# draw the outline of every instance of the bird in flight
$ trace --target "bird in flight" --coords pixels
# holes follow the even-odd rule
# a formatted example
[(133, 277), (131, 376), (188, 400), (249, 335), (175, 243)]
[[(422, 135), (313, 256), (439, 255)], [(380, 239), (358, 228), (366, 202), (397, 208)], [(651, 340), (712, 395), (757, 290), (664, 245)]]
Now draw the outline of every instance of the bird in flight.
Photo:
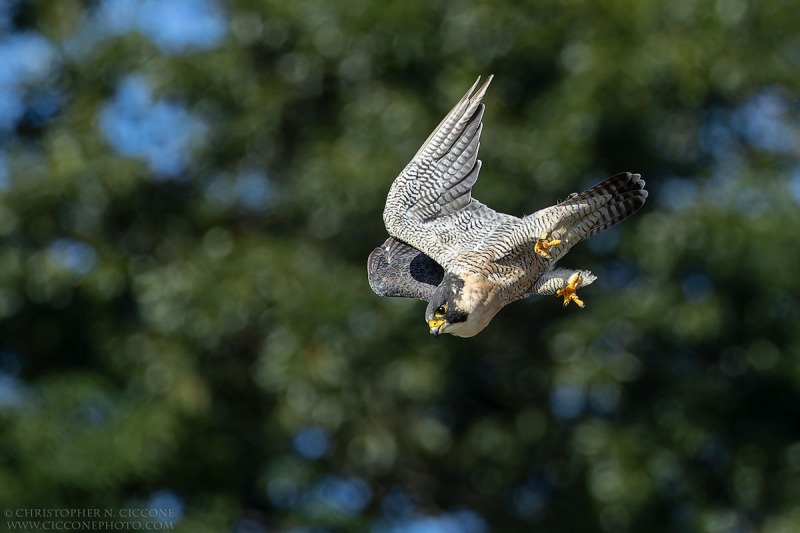
[(571, 302), (585, 307), (575, 291), (594, 282), (596, 277), (588, 271), (554, 267), (556, 263), (577, 243), (620, 222), (640, 209), (648, 195), (640, 175), (627, 172), (617, 174), (581, 193), (573, 193), (562, 202), (520, 218), (497, 212), (472, 197), (471, 192), (482, 167), (478, 155), (484, 110), (483, 98), (491, 80), (492, 75), (479, 87), (480, 78), (443, 119), (391, 186), (386, 201), (383, 217), (389, 238), (369, 255), (367, 268), (370, 287), (380, 296), (414, 298), (428, 301), (425, 317), (432, 335), (447, 333), (462, 337), (471, 337), (482, 331), (502, 308), (513, 301), (535, 294), (561, 296), (565, 307)]

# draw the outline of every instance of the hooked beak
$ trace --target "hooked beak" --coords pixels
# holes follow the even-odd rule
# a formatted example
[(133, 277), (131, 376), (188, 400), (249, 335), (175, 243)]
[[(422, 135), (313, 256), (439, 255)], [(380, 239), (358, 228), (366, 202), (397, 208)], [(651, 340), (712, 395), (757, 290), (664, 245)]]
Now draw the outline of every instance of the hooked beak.
[(445, 321), (440, 319), (433, 319), (428, 322), (431, 334), (435, 337), (437, 337), (444, 332), (446, 325), (447, 325)]

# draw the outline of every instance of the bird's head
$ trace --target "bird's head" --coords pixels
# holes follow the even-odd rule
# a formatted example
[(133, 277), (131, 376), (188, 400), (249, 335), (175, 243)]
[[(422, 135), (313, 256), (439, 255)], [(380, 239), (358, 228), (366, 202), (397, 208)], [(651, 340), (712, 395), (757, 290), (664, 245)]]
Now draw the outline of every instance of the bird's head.
[(495, 285), (489, 282), (484, 276), (475, 274), (466, 274), (459, 276), (451, 273), (447, 273), (429, 300), (425, 318), (430, 329), (431, 334), (438, 337), (441, 333), (446, 333), (461, 337), (472, 337), (484, 329), (504, 304)]
[(469, 311), (461, 307), (462, 301), (461, 297), (464, 286), (464, 282), (456, 276), (448, 274), (444, 278), (430, 299), (426, 312), (425, 318), (429, 326), (431, 334), (438, 337), (441, 333), (448, 333), (460, 336), (472, 336), (470, 335), (459, 335), (459, 331), (469, 319)]
[(469, 314), (464, 310), (459, 308), (457, 303), (460, 290), (452, 285), (442, 282), (436, 290), (428, 303), (428, 307), (425, 311), (425, 318), (431, 331), (431, 335), (437, 337), (443, 333), (451, 333), (457, 336), (460, 326), (469, 319)]

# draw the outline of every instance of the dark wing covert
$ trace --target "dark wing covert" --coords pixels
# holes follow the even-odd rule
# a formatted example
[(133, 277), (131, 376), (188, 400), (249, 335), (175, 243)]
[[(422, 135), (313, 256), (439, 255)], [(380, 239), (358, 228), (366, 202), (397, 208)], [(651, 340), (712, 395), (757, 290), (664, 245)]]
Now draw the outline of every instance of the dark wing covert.
[(375, 293), (381, 296), (413, 298), (428, 301), (431, 296), (442, 280), (445, 272), (442, 267), (432, 259), (415, 248), (390, 236), (383, 244), (373, 250), (368, 259), (368, 278), (370, 286)]

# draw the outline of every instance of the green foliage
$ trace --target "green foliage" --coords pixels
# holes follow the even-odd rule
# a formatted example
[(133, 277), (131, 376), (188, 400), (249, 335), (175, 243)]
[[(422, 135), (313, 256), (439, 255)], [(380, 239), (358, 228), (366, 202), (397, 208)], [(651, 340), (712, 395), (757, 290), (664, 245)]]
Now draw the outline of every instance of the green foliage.
[[(564, 2), (345, 2), (236, 0), (226, 4), (227, 37), (213, 48), (169, 55), (136, 31), (103, 37), (95, 46), (78, 46), (94, 8), (78, 1), (19, 3), (14, 25), (45, 35), (58, 51), (60, 66), (47, 81), (62, 95), (59, 112), (43, 124), (24, 119), (2, 139), (9, 184), (0, 194), (0, 366), (8, 381), (0, 400), (0, 500), (4, 507), (134, 508), (161, 490), (174, 492), (184, 505), (178, 531), (216, 531), (259, 524), (271, 532), (313, 525), (354, 532), (395, 524), (388, 497), (401, 492), (413, 502), (415, 517), (474, 510), (492, 531), (793, 531), (800, 518), (800, 334), (798, 206), (800, 3), (778, 1)], [(556, 299), (532, 299), (510, 305), (476, 339), (433, 338), (427, 334), (421, 303), (377, 298), (366, 285), (365, 258), (386, 237), (380, 214), (390, 182), (477, 75), (496, 74), (486, 102), (482, 176), (474, 195), (502, 212), (529, 213), (620, 170), (641, 171), (652, 194), (643, 211), (614, 231), (579, 246), (562, 263), (593, 270), (600, 279), (583, 293), (587, 309), (563, 308)], [(156, 101), (177, 101), (205, 124), (183, 172), (159, 176), (143, 158), (118, 154), (100, 128), (103, 110), (130, 74), (148, 81)], [(319, 496), (324, 480), (346, 480), (367, 500), (354, 513)], [(298, 452), (297, 431), (321, 427), (328, 440), (317, 458)], [(754, 102), (765, 95), (784, 104), (754, 135), (746, 128), (763, 114)], [(266, 173), (268, 192), (254, 202), (241, 184), (247, 173)], [(777, 133), (787, 148), (763, 140)]]

